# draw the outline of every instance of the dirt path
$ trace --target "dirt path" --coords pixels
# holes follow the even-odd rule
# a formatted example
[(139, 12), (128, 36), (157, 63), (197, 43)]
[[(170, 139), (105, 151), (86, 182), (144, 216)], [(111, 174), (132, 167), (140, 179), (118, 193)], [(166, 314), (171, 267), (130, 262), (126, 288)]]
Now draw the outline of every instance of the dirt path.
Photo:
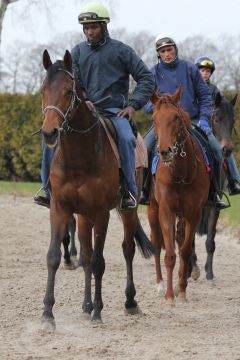
[[(240, 360), (240, 240), (230, 229), (223, 229), (216, 237), (217, 246), (214, 265), (215, 279), (211, 282), (205, 281), (204, 264), (206, 258), (204, 240), (199, 238), (197, 242), (197, 250), (201, 272), (200, 279), (196, 282), (190, 281), (188, 288), (188, 303), (184, 304), (177, 302), (175, 308), (171, 308), (156, 293), (153, 260), (143, 260), (137, 250), (134, 261), (134, 274), (138, 302), (143, 314), (135, 316), (125, 316), (123, 311), (125, 282), (125, 264), (121, 249), (122, 235), (121, 225), (114, 212), (112, 215), (105, 250), (106, 269), (103, 280), (103, 324), (97, 326), (82, 318), (81, 307), (83, 296), (83, 272), (81, 267), (74, 271), (67, 271), (60, 268), (57, 274), (56, 285), (56, 303), (54, 309), (57, 327), (56, 333), (42, 333), (40, 324), (46, 281), (46, 256), (49, 240), (49, 229), (48, 210), (33, 204), (31, 198), (14, 198), (8, 195), (0, 195), (0, 219), (1, 223), (0, 254), (1, 287), (0, 358), (14, 360), (47, 359), (68, 360), (75, 359), (154, 360), (193, 359), (198, 360), (219, 359)], [(147, 218), (142, 213), (142, 222), (148, 234)]]

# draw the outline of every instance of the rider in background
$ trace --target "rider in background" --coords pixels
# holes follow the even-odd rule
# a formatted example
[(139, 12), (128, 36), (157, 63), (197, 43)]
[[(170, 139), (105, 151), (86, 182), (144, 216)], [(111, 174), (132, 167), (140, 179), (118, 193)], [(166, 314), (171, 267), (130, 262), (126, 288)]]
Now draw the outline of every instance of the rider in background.
[[(213, 107), (214, 105), (217, 94), (221, 94), (222, 97), (224, 97), (221, 93), (217, 86), (213, 84), (210, 82), (210, 78), (215, 70), (215, 65), (213, 60), (208, 57), (204, 56), (200, 56), (197, 60), (195, 64), (198, 67), (201, 74), (204, 80), (205, 80), (209, 87), (213, 102)], [(229, 194), (231, 195), (240, 194), (240, 176), (233, 153), (231, 153), (230, 156), (226, 157), (225, 159), (229, 171), (227, 172), (228, 180), (228, 184)]]
[[(117, 40), (110, 38), (107, 27), (110, 20), (109, 14), (106, 8), (101, 3), (95, 2), (89, 2), (82, 10), (78, 18), (79, 23), (83, 26), (83, 32), (86, 37), (86, 41), (80, 43), (73, 48), (72, 53), (73, 66), (81, 85), (85, 91), (86, 95), (87, 104), (90, 110), (95, 111), (94, 103), (101, 105), (101, 109), (107, 112), (112, 121), (117, 133), (118, 143), (118, 147), (121, 163), (121, 170), (124, 180), (123, 192), (120, 207), (123, 210), (130, 210), (136, 207), (137, 188), (135, 178), (135, 154), (136, 140), (130, 122), (133, 118), (136, 110), (138, 110), (146, 104), (154, 90), (154, 80), (151, 73), (143, 62), (131, 47)], [(129, 82), (130, 74), (136, 82), (136, 86), (130, 98), (129, 97)]]
[[(183, 108), (190, 116), (193, 124), (200, 126), (207, 136), (209, 141), (210, 146), (213, 151), (218, 163), (217, 180), (215, 202), (215, 206), (220, 209), (228, 207), (221, 199), (219, 195), (221, 191), (221, 174), (220, 170), (222, 162), (222, 149), (220, 144), (213, 134), (210, 125), (210, 121), (213, 109), (212, 106), (212, 101), (209, 89), (206, 83), (202, 78), (198, 69), (194, 64), (178, 58), (178, 49), (174, 40), (167, 34), (159, 34), (156, 39), (155, 45), (158, 59), (158, 63), (151, 68), (155, 81), (155, 85), (161, 95), (165, 93), (171, 94), (175, 93), (179, 86), (183, 85), (183, 90), (180, 101)], [(152, 162), (153, 156), (156, 152), (156, 144), (157, 142), (153, 126), (147, 134), (144, 139), (148, 152), (150, 168)], [(145, 180), (143, 187), (140, 204), (149, 204), (149, 187), (144, 185), (148, 182)], [(152, 112), (152, 103), (149, 101), (144, 108), (146, 112)], [(144, 181), (147, 177), (147, 172), (145, 172)]]

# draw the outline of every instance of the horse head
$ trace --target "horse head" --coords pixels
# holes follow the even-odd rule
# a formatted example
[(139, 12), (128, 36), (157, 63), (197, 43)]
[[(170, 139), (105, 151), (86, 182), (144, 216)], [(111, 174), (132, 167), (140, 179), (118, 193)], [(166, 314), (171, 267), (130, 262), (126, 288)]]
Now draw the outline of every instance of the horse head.
[(181, 96), (182, 90), (182, 86), (180, 86), (177, 91), (173, 95), (165, 94), (161, 96), (159, 92), (156, 92), (151, 99), (151, 101), (153, 104), (153, 121), (156, 135), (158, 143), (157, 145), (158, 151), (161, 156), (161, 159), (166, 163), (170, 163), (174, 157), (179, 151), (183, 153), (183, 145), (185, 141), (186, 137), (185, 132), (185, 128), (190, 126), (190, 120), (188, 116), (178, 104)]
[(230, 155), (232, 151), (232, 131), (234, 127), (234, 106), (236, 102), (238, 94), (235, 95), (231, 101), (229, 101), (218, 92), (215, 99), (215, 109), (213, 113), (212, 120), (212, 125), (213, 131), (215, 135), (219, 141), (222, 147), (224, 156), (226, 157)]
[(73, 73), (72, 64), (72, 60), (70, 52), (66, 50), (63, 60), (58, 60), (53, 64), (47, 50), (43, 51), (43, 65), (47, 73), (41, 89), (42, 97), (42, 109), (44, 118), (41, 131), (45, 141), (49, 147), (53, 147), (57, 144), (58, 138), (61, 131), (66, 131), (68, 127), (68, 122), (74, 111), (81, 101), (81, 94), (79, 94), (79, 87), (76, 86), (75, 78)]

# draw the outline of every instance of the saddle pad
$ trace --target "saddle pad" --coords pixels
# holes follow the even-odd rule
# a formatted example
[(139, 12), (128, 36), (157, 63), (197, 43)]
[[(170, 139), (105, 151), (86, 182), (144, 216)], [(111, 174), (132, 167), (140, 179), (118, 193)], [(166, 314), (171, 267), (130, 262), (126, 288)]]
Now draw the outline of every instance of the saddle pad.
[(202, 130), (197, 128), (198, 127), (193, 127), (189, 129), (190, 134), (192, 135), (199, 145), (201, 149), (204, 156), (206, 167), (207, 171), (211, 173), (211, 179), (213, 176), (214, 171), (215, 165), (214, 167), (215, 163), (214, 156), (211, 149), (208, 141), (205, 134), (202, 134)]
[[(147, 168), (148, 166), (148, 158), (146, 146), (142, 137), (138, 132), (136, 143), (135, 155), (136, 163), (136, 169), (144, 167)], [(110, 120), (108, 120), (108, 118), (106, 123), (105, 118), (100, 117), (100, 121), (104, 129), (112, 147), (114, 153), (118, 162), (119, 169), (120, 167), (121, 169), (121, 165), (119, 153), (116, 142), (116, 136), (114, 139), (114, 135), (115, 129)], [(111, 126), (111, 129), (108, 128)]]

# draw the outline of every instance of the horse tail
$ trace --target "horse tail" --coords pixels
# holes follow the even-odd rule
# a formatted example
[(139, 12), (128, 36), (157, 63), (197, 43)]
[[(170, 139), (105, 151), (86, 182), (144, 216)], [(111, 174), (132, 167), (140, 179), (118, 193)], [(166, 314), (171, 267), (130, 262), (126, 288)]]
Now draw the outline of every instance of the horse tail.
[(142, 227), (142, 226), (138, 217), (137, 218), (137, 229), (135, 234), (135, 238), (137, 246), (140, 252), (144, 258), (149, 259), (155, 252), (155, 248), (148, 238), (145, 232)]
[(208, 220), (210, 213), (210, 208), (209, 206), (205, 206), (202, 211), (201, 219), (198, 225), (197, 230), (197, 234), (201, 236), (204, 235), (206, 235), (208, 230)]

